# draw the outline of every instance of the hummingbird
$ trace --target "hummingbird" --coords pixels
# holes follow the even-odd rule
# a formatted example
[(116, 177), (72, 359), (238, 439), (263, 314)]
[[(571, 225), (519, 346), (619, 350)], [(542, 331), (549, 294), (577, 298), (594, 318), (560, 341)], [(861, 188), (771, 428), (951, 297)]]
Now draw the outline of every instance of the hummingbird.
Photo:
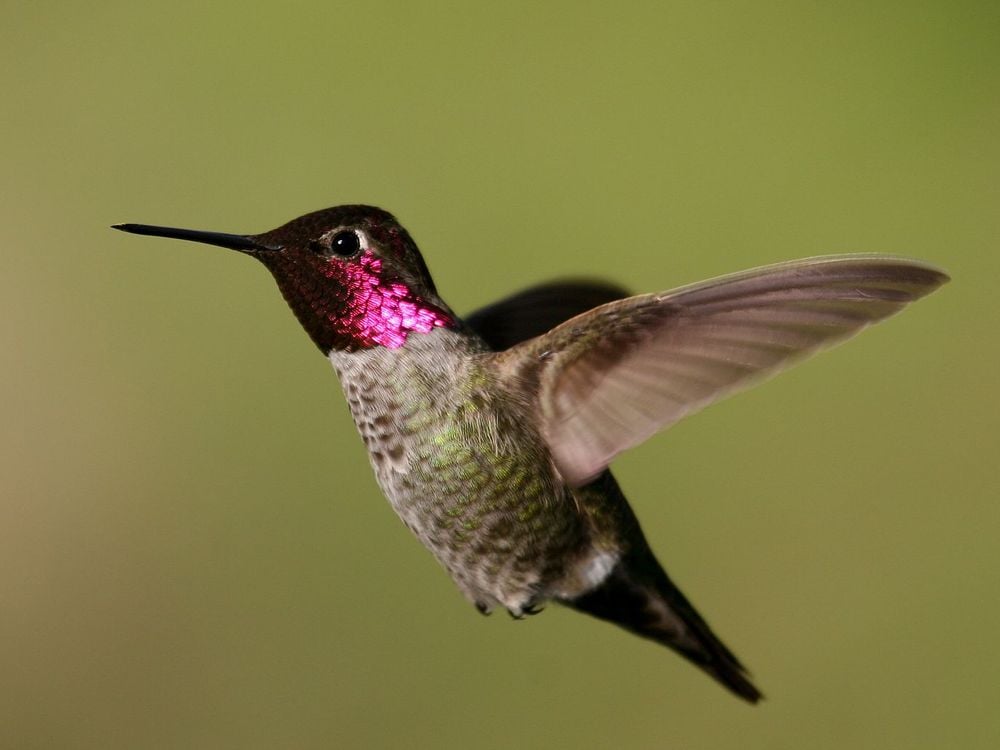
[(124, 232), (194, 241), (233, 249), (257, 259), (268, 269), (302, 327), (336, 371), (380, 487), (398, 516), (444, 567), (467, 599), (484, 615), (499, 607), (518, 619), (554, 602), (612, 623), (676, 651), (740, 697), (754, 704), (763, 697), (746, 669), (665, 573), (608, 466), (615, 456), (688, 415), (753, 384), (892, 315), (949, 280), (941, 270), (919, 261), (878, 254), (830, 255), (770, 265), (663, 292), (632, 296), (616, 285), (598, 281), (570, 280), (539, 284), (462, 318), (442, 299), (412, 236), (389, 212), (367, 205), (342, 205), (306, 214), (264, 234), (232, 234), (137, 224), (114, 225)]

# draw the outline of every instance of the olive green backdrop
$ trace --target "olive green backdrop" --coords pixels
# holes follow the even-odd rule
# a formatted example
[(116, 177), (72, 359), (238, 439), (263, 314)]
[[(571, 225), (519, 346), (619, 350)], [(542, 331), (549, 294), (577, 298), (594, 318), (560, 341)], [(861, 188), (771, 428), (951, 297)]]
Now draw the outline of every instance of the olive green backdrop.
[[(1000, 747), (1000, 519), (997, 288), (1000, 254), (1000, 5), (940, 2), (507, 4), (7, 2), (0, 13), (0, 258), (0, 746), (14, 748), (930, 748)], [(394, 516), (377, 489), (330, 368), (295, 323), (262, 266), (222, 249), (115, 234), (107, 225), (127, 220), (242, 232), (263, 231), (307, 210), (359, 200), (392, 209), (418, 239), (445, 297), (463, 312), (536, 280), (565, 274), (603, 276), (647, 292), (777, 260), (830, 252), (889, 251), (941, 264), (955, 280), (899, 317), (761, 387), (687, 421), (616, 461), (616, 470), (665, 566), (753, 672), (769, 700), (750, 709), (668, 651), (557, 607), (524, 622), (480, 617)]]

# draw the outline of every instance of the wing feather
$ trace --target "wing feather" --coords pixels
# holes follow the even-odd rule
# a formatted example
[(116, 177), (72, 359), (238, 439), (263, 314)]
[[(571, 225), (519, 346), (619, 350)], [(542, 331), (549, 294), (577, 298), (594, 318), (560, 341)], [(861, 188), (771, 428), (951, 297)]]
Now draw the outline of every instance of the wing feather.
[(768, 266), (657, 294), (643, 295), (609, 303), (572, 318), (547, 333), (520, 344), (500, 355), (502, 365), (515, 370), (518, 377), (536, 382), (541, 425), (556, 465), (568, 483), (579, 486), (603, 471), (614, 456), (703, 407), (773, 375), (812, 354), (847, 339), (864, 328), (887, 317), (948, 281), (945, 273), (921, 262), (885, 256), (852, 255), (821, 257)]

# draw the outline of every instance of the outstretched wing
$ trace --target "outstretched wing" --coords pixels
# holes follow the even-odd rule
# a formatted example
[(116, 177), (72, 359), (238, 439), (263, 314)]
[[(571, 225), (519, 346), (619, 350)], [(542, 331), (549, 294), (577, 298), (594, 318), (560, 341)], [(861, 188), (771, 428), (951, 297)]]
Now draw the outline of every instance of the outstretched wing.
[(842, 341), (927, 294), (949, 279), (942, 271), (921, 262), (879, 255), (845, 255), (820, 257), (772, 265), (699, 283), (668, 292), (638, 296), (606, 304), (569, 320), (554, 329), (498, 355), (498, 364), (508, 375), (536, 385), (541, 427), (559, 471), (569, 484), (582, 485), (605, 469), (615, 455), (721, 398), (764, 379), (822, 349)]

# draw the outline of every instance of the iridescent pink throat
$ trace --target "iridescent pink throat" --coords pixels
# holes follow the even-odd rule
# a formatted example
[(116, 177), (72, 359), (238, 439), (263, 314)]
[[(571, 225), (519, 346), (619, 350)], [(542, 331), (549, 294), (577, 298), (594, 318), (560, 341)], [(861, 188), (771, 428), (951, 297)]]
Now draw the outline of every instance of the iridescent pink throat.
[(451, 327), (455, 322), (449, 314), (420, 297), (402, 282), (383, 278), (383, 260), (367, 250), (357, 261), (346, 263), (328, 263), (324, 274), (343, 288), (341, 303), (325, 310), (327, 321), (339, 338), (346, 341), (345, 349), (380, 347), (397, 348), (403, 346), (411, 333), (428, 333), (436, 327)]

